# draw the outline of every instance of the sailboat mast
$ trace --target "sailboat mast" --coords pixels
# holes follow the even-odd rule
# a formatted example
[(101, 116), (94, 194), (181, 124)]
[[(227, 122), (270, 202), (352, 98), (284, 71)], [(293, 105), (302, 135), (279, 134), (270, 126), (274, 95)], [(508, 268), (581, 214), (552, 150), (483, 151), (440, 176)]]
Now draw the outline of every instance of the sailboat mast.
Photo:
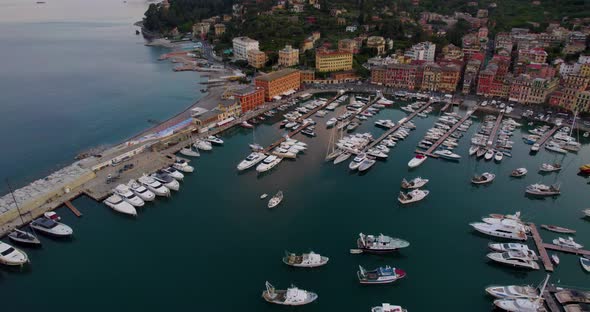
[(19, 216), (21, 220), (21, 224), (25, 224), (24, 220), (22, 217), (22, 215), (16, 199), (14, 195), (13, 191), (9, 182), (6, 179), (5, 183), (6, 181), (7, 186), (12, 197), (18, 212)]
[(571, 137), (572, 134), (574, 129), (575, 122), (577, 117), (578, 112), (577, 109), (574, 113), (574, 115), (570, 131), (569, 136)]

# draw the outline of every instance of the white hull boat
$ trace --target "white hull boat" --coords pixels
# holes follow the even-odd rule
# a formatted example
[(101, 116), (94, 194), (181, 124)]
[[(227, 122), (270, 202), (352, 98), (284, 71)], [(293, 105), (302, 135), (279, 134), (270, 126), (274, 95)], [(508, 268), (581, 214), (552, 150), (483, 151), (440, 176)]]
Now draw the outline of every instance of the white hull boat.
[(424, 199), (429, 193), (429, 191), (427, 190), (423, 190), (415, 189), (405, 194), (402, 191), (398, 197), (398, 201), (403, 204), (407, 204), (420, 201)]
[(9, 266), (21, 266), (29, 262), (29, 259), (26, 253), (10, 245), (0, 241), (0, 263)]
[(67, 237), (73, 235), (73, 231), (72, 228), (62, 223), (43, 217), (36, 219), (30, 223), (30, 227), (34, 229), (35, 231), (43, 233), (51, 236), (58, 237)]
[(102, 202), (106, 203), (105, 204), (114, 210), (121, 213), (129, 215), (136, 216), (137, 212), (134, 206), (129, 203), (125, 201), (118, 195), (112, 195)]
[(408, 162), (408, 166), (409, 168), (413, 168), (417, 167), (423, 163), (428, 157), (426, 155), (418, 154)]
[(143, 199), (138, 196), (133, 192), (131, 190), (127, 185), (121, 184), (114, 189), (114, 193), (119, 196), (126, 202), (130, 204), (135, 207), (140, 207), (144, 206), (145, 203)]
[(151, 175), (151, 177), (155, 180), (159, 182), (167, 188), (174, 191), (179, 191), (180, 187), (180, 185), (178, 181), (171, 176), (165, 173), (161, 172), (156, 172)]
[(488, 258), (499, 263), (510, 265), (517, 267), (532, 269), (536, 270), (540, 269), (539, 264), (525, 254), (517, 251), (510, 251), (506, 252), (499, 253), (501, 252), (489, 253), (487, 256)]
[(155, 198), (155, 194), (140, 183), (134, 180), (130, 180), (128, 184), (127, 185), (129, 188), (133, 193), (144, 201), (153, 201)]
[(263, 161), (266, 156), (265, 154), (256, 152), (254, 152), (249, 155), (242, 161), (238, 164), (237, 168), (240, 172), (241, 171), (248, 169), (256, 165), (262, 161)]
[(292, 286), (286, 290), (277, 290), (268, 282), (266, 282), (266, 290), (262, 294), (263, 299), (270, 303), (282, 305), (293, 306), (299, 306), (311, 303), (317, 299), (318, 295), (312, 292), (300, 289), (294, 286)]
[(308, 253), (304, 253), (300, 255), (293, 253), (286, 252), (286, 256), (282, 259), (284, 263), (290, 266), (297, 267), (312, 268), (322, 266), (328, 263), (329, 259), (330, 258), (322, 256), (312, 251)]
[(275, 155), (270, 155), (263, 160), (262, 163), (258, 164), (256, 168), (257, 172), (260, 173), (266, 172), (270, 170), (280, 163), (283, 160)]
[(144, 175), (138, 179), (138, 182), (142, 184), (148, 189), (156, 195), (161, 196), (170, 196), (170, 190), (161, 183), (157, 181), (151, 177)]

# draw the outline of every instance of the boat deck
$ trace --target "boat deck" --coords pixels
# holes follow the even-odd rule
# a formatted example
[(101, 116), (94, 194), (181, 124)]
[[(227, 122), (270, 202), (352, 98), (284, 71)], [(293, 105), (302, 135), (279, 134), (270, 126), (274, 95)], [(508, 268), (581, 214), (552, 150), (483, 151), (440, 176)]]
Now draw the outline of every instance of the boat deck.
[(487, 142), (486, 146), (489, 150), (494, 145), (495, 139), (497, 135), (501, 122), (504, 116), (504, 112), (500, 112), (493, 127)]
[(543, 147), (543, 146), (550, 137), (560, 128), (562, 128), (559, 126), (554, 126), (554, 127), (542, 136), (536, 143), (540, 144), (539, 145), (539, 148)]
[(476, 107), (472, 110), (470, 110), (455, 124), (438, 140), (427, 150), (426, 151), (416, 150), (416, 153), (426, 155), (433, 158), (438, 158), (438, 155), (433, 154), (432, 152), (436, 150), (452, 133), (456, 131), (456, 129), (464, 123), (477, 109), (477, 107)]

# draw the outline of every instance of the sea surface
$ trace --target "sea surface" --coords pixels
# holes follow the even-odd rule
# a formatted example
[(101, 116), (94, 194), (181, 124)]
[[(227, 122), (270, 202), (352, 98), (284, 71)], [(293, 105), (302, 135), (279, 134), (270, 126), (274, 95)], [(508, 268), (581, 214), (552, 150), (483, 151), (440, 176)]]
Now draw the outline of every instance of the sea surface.
[[(490, 311), (492, 301), (483, 290), (490, 284), (539, 284), (546, 275), (543, 270), (533, 272), (494, 264), (486, 259), (487, 244), (495, 239), (476, 234), (468, 224), (488, 214), (522, 212), (522, 219), (540, 224), (553, 224), (577, 229), (576, 240), (590, 247), (590, 223), (581, 216), (590, 199), (586, 179), (577, 175), (577, 167), (590, 161), (588, 144), (578, 154), (558, 155), (543, 150), (532, 157), (520, 138), (530, 127), (515, 132), (513, 156), (498, 164), (468, 157), (469, 140), (480, 124), (476, 121), (455, 151), (464, 157), (459, 163), (430, 159), (413, 171), (406, 166), (418, 142), (435, 121), (437, 109), (427, 118), (414, 120), (418, 129), (392, 149), (388, 161), (380, 161), (364, 175), (348, 171), (348, 161), (335, 166), (324, 161), (331, 132), (323, 125), (334, 113), (318, 120), (317, 138), (295, 137), (308, 143), (308, 150), (295, 160), (285, 160), (269, 173), (259, 176), (254, 169), (239, 174), (235, 167), (249, 152), (248, 143), (270, 144), (285, 132), (276, 125), (278, 116), (257, 127), (255, 131), (238, 128), (223, 134), (224, 145), (190, 162), (197, 170), (186, 176), (179, 192), (166, 199), (160, 198), (140, 209), (136, 219), (123, 216), (85, 197), (72, 202), (85, 215), (78, 219), (67, 209), (58, 210), (64, 221), (75, 229), (74, 239), (63, 241), (42, 237), (42, 249), (26, 249), (32, 264), (22, 269), (0, 268), (0, 290), (5, 311), (107, 311), (369, 311), (370, 307), (385, 302), (401, 305), (412, 312), (451, 311)], [(24, 170), (33, 176), (61, 162), (66, 163), (77, 149), (99, 143), (117, 142), (146, 126), (146, 118), (161, 118), (190, 104), (195, 98), (193, 79), (170, 73), (169, 66), (155, 62), (158, 52), (144, 46), (128, 24), (135, 19), (128, 17), (115, 21), (103, 32), (85, 22), (69, 28), (76, 40), (62, 32), (58, 45), (49, 39), (63, 23), (37, 28), (34, 23), (11, 24), (14, 30), (33, 29), (12, 38), (11, 50), (25, 33), (35, 41), (21, 42), (21, 49), (11, 55), (38, 55), (48, 62), (34, 61), (51, 70), (28, 68), (29, 74), (22, 73), (18, 91), (1, 86), (10, 96), (10, 114), (0, 114), (2, 129), (20, 138), (4, 137), (10, 141), (11, 151), (2, 153), (3, 175), (13, 176)], [(292, 285), (319, 293), (319, 300), (305, 307), (289, 308), (268, 304), (260, 297), (266, 280), (281, 290)], [(350, 255), (359, 233), (390, 235), (408, 240), (411, 246), (393, 255)], [(560, 254), (561, 262), (551, 277), (551, 282), (590, 289), (590, 275), (581, 269), (577, 256)], [(406, 270), (407, 277), (391, 285), (361, 286), (355, 277), (359, 265), (371, 269), (388, 264)], [(401, 178), (427, 177), (430, 195), (422, 202), (402, 207), (396, 200)], [(286, 250), (299, 253), (311, 250), (331, 258), (325, 267), (314, 269), (294, 269), (280, 262)], [(558, 198), (530, 199), (523, 194), (526, 184), (561, 182), (563, 193)], [(406, 116), (397, 104), (363, 123), (355, 132), (370, 132), (377, 136), (384, 131), (372, 124), (378, 119), (398, 120)], [(66, 56), (49, 48), (82, 49), (72, 75), (63, 74), (63, 67), (45, 64), (56, 58), (67, 64)], [(487, 171), (498, 175), (492, 184), (478, 187), (470, 184), (471, 175)], [(259, 197), (263, 193), (271, 194), (283, 190), (284, 202), (271, 211)], [(536, 171), (543, 162), (563, 162), (562, 172), (542, 175)], [(530, 173), (520, 180), (508, 177), (513, 168), (527, 167)], [(13, 64), (2, 57), (3, 66), (28, 67), (22, 60)], [(44, 41), (42, 52), (23, 48)], [(559, 235), (539, 230), (547, 242)], [(110, 42), (109, 58), (95, 50), (103, 49)], [(74, 70), (84, 64), (93, 70)], [(17, 117), (36, 122), (16, 122)], [(74, 31), (86, 24), (86, 31)], [(43, 96), (32, 96), (41, 89)], [(90, 66), (81, 60), (93, 60)]]

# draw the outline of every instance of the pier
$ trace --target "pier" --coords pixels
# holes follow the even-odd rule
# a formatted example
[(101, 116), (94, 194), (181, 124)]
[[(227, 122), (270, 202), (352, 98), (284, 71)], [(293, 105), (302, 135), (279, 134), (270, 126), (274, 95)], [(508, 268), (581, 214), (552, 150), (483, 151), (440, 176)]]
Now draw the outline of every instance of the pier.
[(416, 150), (416, 153), (425, 155), (430, 157), (437, 158), (439, 156), (431, 153), (436, 150), (452, 133), (456, 131), (456, 129), (464, 123), (477, 109), (477, 107), (476, 107), (472, 110), (470, 110), (466, 112), (465, 116), (464, 116), (455, 124), (439, 139), (427, 150), (425, 151)]
[(82, 215), (82, 213), (68, 200), (64, 202), (64, 205), (72, 211), (77, 217), (81, 217)]
[(553, 264), (546, 250), (541, 237), (535, 224), (533, 223), (529, 223), (528, 225), (531, 231), (532, 236), (536, 246), (539, 253), (539, 257), (540, 257), (542, 261), (546, 271), (551, 272), (554, 270)]
[(491, 148), (495, 141), (495, 138), (497, 134), (499, 128), (505, 112), (501, 111), (498, 116), (495, 123), (493, 128), (488, 139), (486, 147), (489, 149)]
[[(561, 126), (554, 126), (553, 128), (546, 133), (536, 142), (539, 146), (540, 149), (546, 142), (560, 127)], [(531, 148), (532, 150), (532, 147)]]

